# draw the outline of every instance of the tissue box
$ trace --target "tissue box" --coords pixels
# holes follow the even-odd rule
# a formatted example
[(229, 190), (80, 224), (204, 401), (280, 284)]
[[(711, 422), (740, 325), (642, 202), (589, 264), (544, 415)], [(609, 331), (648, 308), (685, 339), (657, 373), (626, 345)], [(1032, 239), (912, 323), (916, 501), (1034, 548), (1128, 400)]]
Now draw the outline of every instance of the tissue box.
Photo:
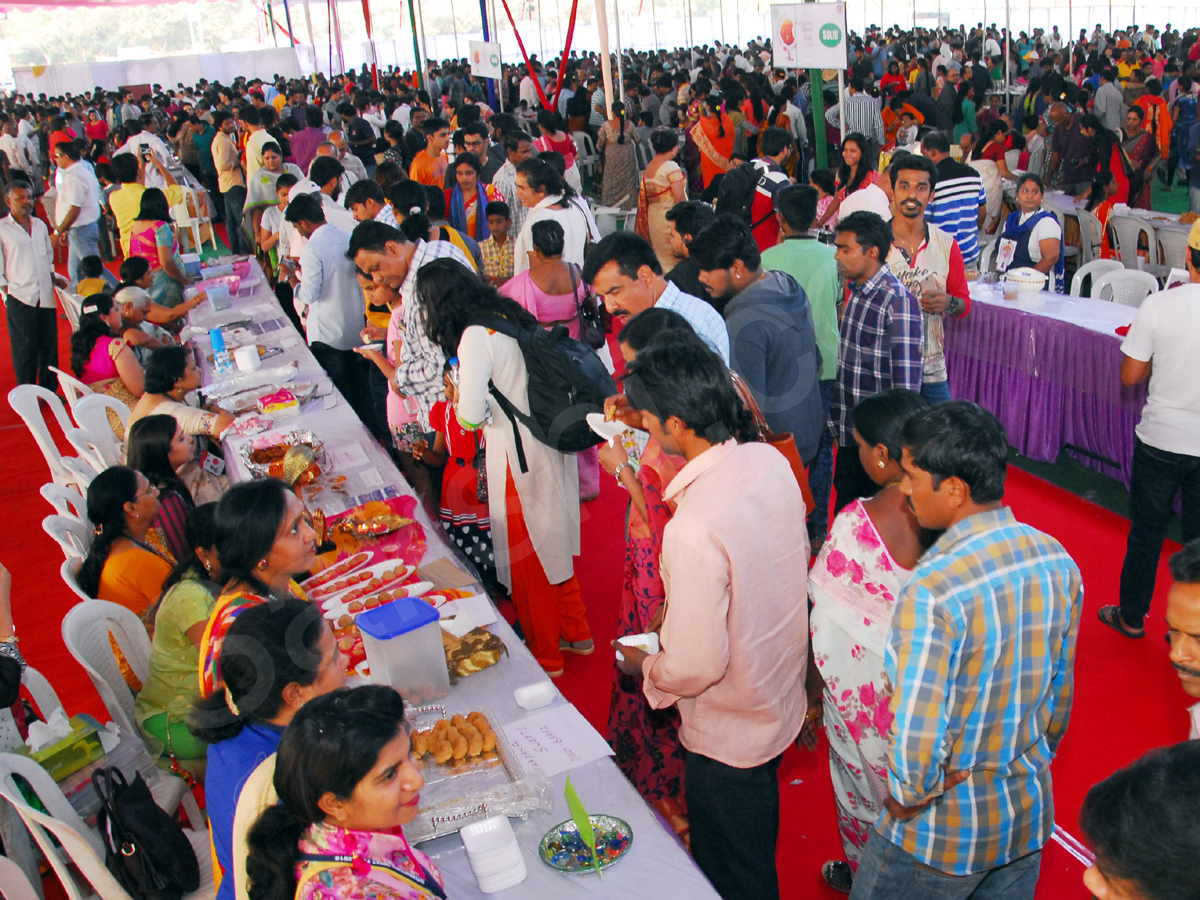
[(291, 391), (286, 389), (282, 389), (274, 393), (261, 396), (258, 401), (261, 412), (277, 419), (284, 418), (298, 414), (300, 410), (299, 401)]
[(36, 752), (31, 752), (27, 746), (22, 746), (18, 751), (38, 762), (56, 781), (60, 781), (104, 756), (104, 751), (95, 721), (81, 716), (73, 716), (68, 720), (73, 730), (71, 734), (52, 745)]

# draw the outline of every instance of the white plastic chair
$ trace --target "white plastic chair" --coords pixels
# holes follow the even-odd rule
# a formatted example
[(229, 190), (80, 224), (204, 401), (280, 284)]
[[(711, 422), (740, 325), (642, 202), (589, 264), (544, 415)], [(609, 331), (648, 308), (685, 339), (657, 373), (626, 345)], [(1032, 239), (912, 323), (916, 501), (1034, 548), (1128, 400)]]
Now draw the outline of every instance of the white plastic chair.
[(1098, 296), (1096, 288), (1096, 279), (1103, 274), (1124, 269), (1121, 263), (1115, 260), (1096, 259), (1078, 267), (1072, 279), (1069, 292), (1071, 296), (1083, 296), (1082, 290), (1085, 277), (1090, 276), (1092, 280), (1091, 289), (1091, 297)]
[(55, 287), (56, 295), (71, 326), (73, 331), (78, 329), (79, 319), (81, 315), (83, 300), (82, 296), (62, 288)]
[[(56, 709), (62, 708), (62, 704), (53, 688), (45, 677), (31, 666), (27, 666), (22, 677), (22, 683), (28, 690), (39, 712), (44, 719), (48, 719)], [(17, 729), (11, 710), (5, 708), (0, 711), (0, 752), (14, 751), (24, 744)]]
[(995, 261), (996, 253), (998, 246), (998, 240), (994, 239), (985, 242), (981, 233), (981, 248), (980, 259), (978, 265), (978, 269), (981, 273), (992, 271)]
[(1097, 216), (1085, 209), (1080, 208), (1075, 211), (1080, 224), (1081, 236), (1081, 246), (1080, 261), (1082, 265), (1100, 258), (1103, 236), (1103, 228)]
[(112, 430), (105, 423), (108, 434), (97, 435), (88, 429), (76, 427), (67, 431), (67, 438), (79, 455), (79, 459), (91, 466), (97, 474), (114, 465), (119, 465), (121, 461), (121, 449), (112, 436)]
[(78, 582), (78, 574), (84, 559), (76, 557), (68, 557), (60, 568), (60, 575), (64, 582), (81, 601), (89, 601), (94, 600), (80, 586)]
[(218, 249), (214, 230), (210, 219), (202, 213), (206, 208), (203, 197), (193, 188), (182, 186), (182, 198), (179, 204), (171, 208), (180, 235), (189, 234), (191, 238), (194, 252), (202, 254), (203, 248), (201, 225), (209, 225), (210, 240), (214, 250)]
[(66, 486), (50, 482), (43, 485), (40, 489), (41, 496), (49, 502), (58, 514), (72, 516), (87, 524), (86, 500), (78, 486)]
[[(104, 865), (104, 848), (98, 834), (85, 825), (53, 780), (36, 761), (16, 754), (4, 753), (0, 755), (0, 794), (15, 807), (59, 877), (70, 900), (87, 900), (95, 895), (104, 900), (132, 900)], [(185, 900), (207, 900), (215, 895), (208, 834), (203, 828), (183, 829), (196, 854), (201, 878), (200, 890), (184, 895)], [(48, 812), (44, 813), (27, 805), (13, 778), (19, 774), (30, 786)], [(72, 872), (73, 863), (91, 885), (80, 885)], [(58, 840), (57, 846), (50, 836)]]
[(66, 399), (68, 407), (73, 415), (76, 404), (84, 397), (93, 395), (96, 391), (72, 375), (51, 365), (48, 369), (56, 374), (59, 385), (62, 389)]
[[(135, 724), (134, 695), (122, 675), (109, 639), (110, 632), (135, 676), (144, 684), (149, 676), (150, 639), (143, 624), (133, 612), (117, 604), (105, 601), (88, 599), (72, 608), (62, 622), (62, 635), (68, 650), (89, 675), (114, 722), (128, 734), (139, 736), (141, 732)], [(169, 813), (182, 806), (194, 827), (203, 828), (204, 822), (194, 798), (183, 780), (162, 770), (157, 770), (148, 782), (158, 804)], [(78, 567), (71, 572), (72, 588), (82, 594), (77, 581)], [(66, 581), (68, 570), (64, 563), (63, 574)]]
[(1139, 218), (1132, 216), (1112, 215), (1109, 220), (1109, 226), (1113, 235), (1115, 248), (1119, 258), (1126, 269), (1140, 270), (1142, 266), (1141, 258), (1138, 253), (1139, 239), (1144, 236), (1151, 255), (1156, 254), (1156, 230)]
[(110, 410), (116, 413), (127, 433), (131, 409), (121, 401), (104, 394), (95, 394), (80, 400), (73, 411), (78, 426), (88, 431), (92, 440), (101, 441), (106, 438), (112, 441), (112, 447), (107, 448), (110, 453), (115, 446), (116, 459), (122, 459), (121, 445), (107, 415)]
[(594, 173), (598, 159), (598, 154), (589, 133), (582, 131), (576, 131), (571, 134), (572, 140), (576, 147), (576, 164), (579, 168), (581, 174)]
[(71, 484), (77, 481), (75, 473), (63, 464), (63, 457), (50, 431), (41, 406), (42, 401), (48, 405), (64, 435), (73, 427), (61, 399), (55, 394), (39, 386), (27, 384), (15, 387), (8, 393), (8, 401), (30, 430), (50, 469), (53, 481), (60, 484)]
[(1157, 279), (1149, 272), (1123, 270), (1106, 273), (1093, 280), (1093, 298), (1111, 300), (1116, 303), (1137, 308), (1149, 294), (1157, 292), (1159, 288)]
[(1189, 233), (1165, 228), (1156, 230), (1157, 250), (1153, 257), (1158, 262), (1163, 276), (1168, 275), (1172, 269), (1186, 269), (1187, 262)]
[(1065, 261), (1080, 256), (1081, 252), (1080, 248), (1066, 243), (1066, 236), (1067, 230), (1066, 225), (1068, 215), (1075, 216), (1075, 210), (1068, 212), (1058, 205), (1051, 202), (1044, 202), (1042, 206), (1054, 214), (1059, 224), (1062, 237), (1062, 250)]
[(41, 900), (34, 887), (30, 882), (25, 873), (14, 861), (5, 856), (0, 856), (0, 884), (4, 884), (4, 894), (5, 900)]
[(1190, 282), (1190, 275), (1185, 269), (1171, 268), (1164, 280), (1164, 291)]
[(82, 559), (87, 556), (92, 540), (92, 530), (81, 520), (73, 516), (55, 514), (46, 517), (42, 524), (44, 531), (56, 541), (68, 559), (74, 557)]

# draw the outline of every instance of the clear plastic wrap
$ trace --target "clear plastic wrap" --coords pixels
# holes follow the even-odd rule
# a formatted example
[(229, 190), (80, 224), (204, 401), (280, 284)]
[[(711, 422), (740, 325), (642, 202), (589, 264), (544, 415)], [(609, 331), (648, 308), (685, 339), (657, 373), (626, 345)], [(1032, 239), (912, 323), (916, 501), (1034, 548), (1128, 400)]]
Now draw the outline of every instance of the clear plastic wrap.
[(436, 763), (432, 754), (426, 754), (420, 761), (426, 781), (416, 819), (405, 826), (405, 835), (414, 844), (457, 832), (464, 825), (496, 815), (526, 818), (532, 810), (551, 811), (554, 803), (549, 784), (542, 776), (526, 771), (514, 754), (506, 739), (498, 717), (488, 707), (452, 708), (441, 705), (409, 707), (407, 718), (412, 732), (431, 728), (437, 720), (477, 711), (487, 718), (496, 735), (495, 755), (451, 765)]

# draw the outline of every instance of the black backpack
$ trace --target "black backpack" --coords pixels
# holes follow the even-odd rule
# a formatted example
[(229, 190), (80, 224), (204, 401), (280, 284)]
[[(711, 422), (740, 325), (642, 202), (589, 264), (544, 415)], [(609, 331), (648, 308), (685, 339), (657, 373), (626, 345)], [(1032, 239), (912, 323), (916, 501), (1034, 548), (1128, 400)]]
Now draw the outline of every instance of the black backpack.
[(197, 890), (200, 885), (200, 870), (194, 849), (176, 820), (156, 805), (149, 789), (140, 772), (130, 786), (119, 768), (109, 767), (92, 773), (92, 783), (101, 802), (97, 825), (105, 850), (105, 865), (124, 890), (138, 900), (179, 900), (184, 894)]
[(719, 215), (732, 215), (745, 221), (752, 230), (766, 222), (774, 213), (773, 203), (768, 212), (757, 221), (752, 220), (752, 208), (761, 176), (759, 169), (751, 162), (746, 162), (740, 166), (732, 168), (724, 175), (719, 188), (714, 211)]
[(521, 473), (529, 471), (517, 422), (524, 424), (538, 441), (559, 452), (576, 453), (601, 443), (603, 439), (592, 430), (586, 421), (586, 414), (603, 412), (604, 400), (616, 393), (615, 381), (595, 351), (570, 337), (564, 325), (556, 325), (548, 331), (539, 326), (530, 327), (522, 326), (499, 315), (492, 314), (480, 317), (475, 323), (514, 339), (520, 348), (527, 370), (527, 387), (530, 415), (523, 414), (490, 382), (488, 390), (512, 422), (516, 448)]

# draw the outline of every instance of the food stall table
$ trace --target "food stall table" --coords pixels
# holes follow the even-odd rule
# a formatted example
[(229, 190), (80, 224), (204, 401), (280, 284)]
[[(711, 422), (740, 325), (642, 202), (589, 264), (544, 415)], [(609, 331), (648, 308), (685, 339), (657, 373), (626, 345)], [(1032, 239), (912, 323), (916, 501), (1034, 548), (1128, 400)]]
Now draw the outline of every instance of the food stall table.
[[(617, 896), (686, 896), (691, 900), (708, 900), (718, 895), (678, 840), (637, 793), (607, 754), (547, 778), (553, 810), (534, 809), (525, 819), (511, 819), (528, 873), (524, 882), (495, 896), (517, 898)], [(367, 500), (395, 496), (416, 497), (384, 449), (377, 444), (321, 370), (290, 322), (285, 318), (257, 265), (228, 310), (216, 314), (205, 305), (192, 313), (188, 323), (198, 329), (249, 319), (260, 344), (285, 351), (263, 361), (264, 368), (296, 363), (296, 377), (317, 381), (317, 395), (302, 406), (299, 415), (278, 421), (273, 431), (311, 430), (321, 440), (335, 472), (347, 475), (346, 494), (323, 490), (308, 502), (332, 516)], [(509, 652), (497, 664), (458, 681), (448, 696), (435, 702), (451, 713), (486, 708), (511, 740), (511, 728), (527, 718), (571, 705), (556, 689), (550, 704), (531, 713), (516, 704), (515, 688), (551, 682), (506, 621), (498, 615), (487, 628), (504, 642)], [(538, 845), (546, 831), (571, 817), (563, 794), (567, 775), (590, 813), (620, 817), (632, 827), (633, 839), (627, 854), (598, 877), (594, 874), (568, 875), (551, 869), (538, 857)], [(434, 860), (445, 879), (448, 897), (483, 897), (456, 832), (422, 843), (420, 848)], [(439, 524), (432, 521), (418, 502), (414, 515), (425, 529), (427, 548), (421, 565), (455, 556)], [(231, 438), (224, 445), (230, 480), (237, 483), (250, 477), (239, 451), (250, 438)], [(207, 333), (193, 338), (203, 355), (204, 384), (213, 385), (214, 376)], [(594, 741), (600, 737), (580, 719)]]
[(1000, 286), (975, 282), (971, 284), (972, 307), (967, 317), (945, 320), (945, 349), (951, 394), (956, 398), (973, 400), (993, 412), (1005, 426), (1009, 443), (1027, 458), (1052, 463), (1065, 446), (1082, 449), (1081, 463), (1121, 480), (1128, 488), (1131, 476), (1135, 429), (1146, 399), (1146, 386), (1123, 387), (1119, 379), (1122, 356), (1117, 328), (1131, 324), (1136, 310), (1109, 302), (1045, 292), (1021, 295), (1017, 300), (1005, 301)]

